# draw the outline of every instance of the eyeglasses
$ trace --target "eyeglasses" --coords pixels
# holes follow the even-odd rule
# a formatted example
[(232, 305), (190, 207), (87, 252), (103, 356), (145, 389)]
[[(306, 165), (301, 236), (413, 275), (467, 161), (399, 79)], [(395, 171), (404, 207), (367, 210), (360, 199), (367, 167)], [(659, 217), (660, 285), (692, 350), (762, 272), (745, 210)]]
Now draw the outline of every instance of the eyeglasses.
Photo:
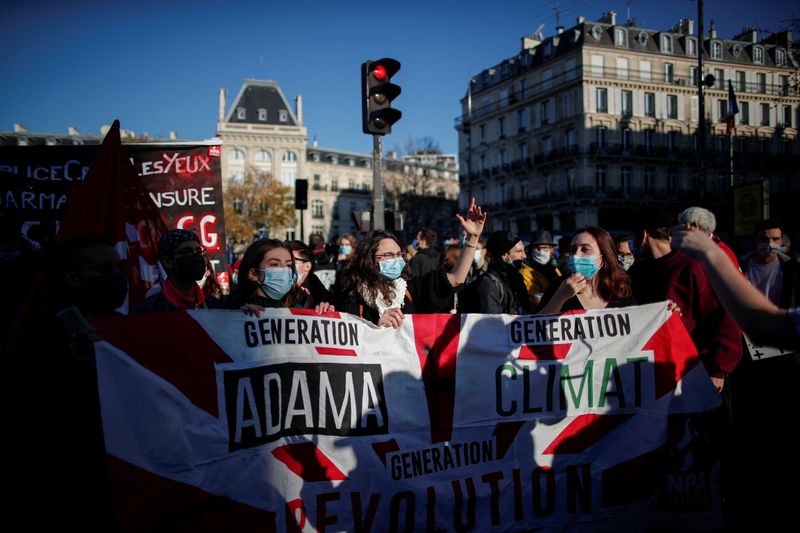
[(383, 261), (397, 259), (405, 259), (407, 253), (401, 251), (397, 253), (391, 253), (389, 252), (375, 256), (379, 261)]

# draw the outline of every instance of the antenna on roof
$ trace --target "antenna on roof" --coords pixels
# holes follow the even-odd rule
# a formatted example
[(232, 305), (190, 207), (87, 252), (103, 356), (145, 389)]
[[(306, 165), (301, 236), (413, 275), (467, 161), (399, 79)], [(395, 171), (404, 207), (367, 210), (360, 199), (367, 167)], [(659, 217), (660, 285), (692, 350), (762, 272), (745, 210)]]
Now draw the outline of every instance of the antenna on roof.
[(626, 0), (627, 17), (627, 21), (629, 22), (632, 20), (631, 16), (631, 12), (632, 0)]

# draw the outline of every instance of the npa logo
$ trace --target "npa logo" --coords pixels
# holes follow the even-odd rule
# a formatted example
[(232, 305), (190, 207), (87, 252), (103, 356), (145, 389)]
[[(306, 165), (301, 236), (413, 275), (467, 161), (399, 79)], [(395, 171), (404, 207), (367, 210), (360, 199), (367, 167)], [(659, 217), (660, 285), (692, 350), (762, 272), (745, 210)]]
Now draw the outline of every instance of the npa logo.
[(215, 146), (209, 146), (208, 149), (208, 156), (211, 157), (221, 157), (221, 147), (217, 145)]

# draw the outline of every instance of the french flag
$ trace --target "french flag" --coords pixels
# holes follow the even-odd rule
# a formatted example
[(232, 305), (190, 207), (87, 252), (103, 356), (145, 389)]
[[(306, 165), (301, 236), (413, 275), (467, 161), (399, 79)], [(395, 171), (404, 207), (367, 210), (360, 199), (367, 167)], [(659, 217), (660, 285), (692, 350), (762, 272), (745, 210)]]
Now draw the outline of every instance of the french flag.
[(726, 134), (729, 135), (731, 134), (734, 128), (734, 121), (735, 115), (739, 113), (739, 110), (732, 84), (732, 80), (728, 80), (728, 102), (727, 123)]

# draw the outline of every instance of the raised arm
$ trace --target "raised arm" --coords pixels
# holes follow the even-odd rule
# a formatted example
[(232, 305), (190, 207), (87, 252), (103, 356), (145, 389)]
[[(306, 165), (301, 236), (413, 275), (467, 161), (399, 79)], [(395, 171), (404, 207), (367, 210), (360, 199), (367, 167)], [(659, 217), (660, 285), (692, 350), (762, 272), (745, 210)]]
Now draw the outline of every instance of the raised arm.
[(722, 249), (702, 232), (696, 229), (687, 229), (683, 226), (675, 226), (672, 232), (671, 247), (702, 261), (715, 292), (725, 308), (752, 340), (758, 344), (783, 347), (792, 346), (800, 346), (800, 341), (794, 333), (791, 320), (786, 310), (778, 308), (757, 289), (750, 284), (738, 271)]
[(475, 250), (487, 217), (487, 213), (483, 212), (480, 206), (475, 204), (475, 198), (471, 198), (469, 207), (466, 218), (457, 213), (456, 216), (466, 234), (466, 242), (452, 270), (447, 274), (448, 280), (453, 287), (457, 286), (464, 283), (468, 275), (473, 259)]

